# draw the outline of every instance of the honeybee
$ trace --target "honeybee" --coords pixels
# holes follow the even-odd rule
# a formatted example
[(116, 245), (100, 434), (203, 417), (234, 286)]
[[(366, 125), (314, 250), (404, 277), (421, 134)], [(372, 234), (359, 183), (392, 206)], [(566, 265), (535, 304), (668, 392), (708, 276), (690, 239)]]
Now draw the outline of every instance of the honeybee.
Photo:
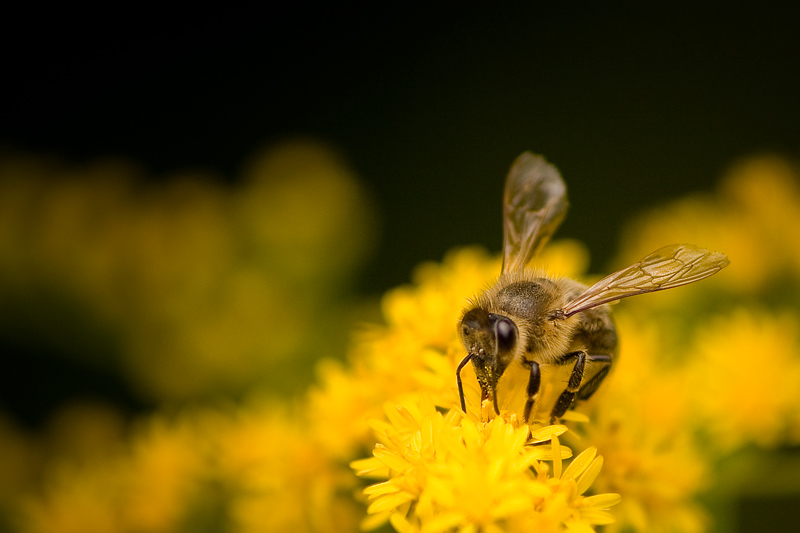
[(542, 387), (542, 369), (561, 370), (562, 377), (544, 410), (537, 404), (537, 413), (549, 413), (550, 423), (560, 418), (578, 401), (588, 399), (598, 388), (609, 372), (617, 350), (617, 333), (608, 304), (626, 297), (673, 288), (695, 282), (715, 274), (730, 263), (726, 256), (687, 244), (677, 244), (663, 247), (630, 266), (606, 277), (589, 287), (571, 279), (546, 277), (525, 268), (527, 264), (546, 243), (563, 219), (568, 207), (566, 187), (558, 171), (542, 157), (526, 152), (517, 158), (509, 172), (504, 190), (502, 270), (498, 281), (486, 291), (471, 300), (462, 315), (458, 328), (460, 338), (468, 354), (457, 365), (456, 375), (461, 408), (466, 413), (466, 407), (461, 372), (467, 363), (472, 362), (481, 392), (481, 406), (489, 399), (498, 415), (497, 382), (511, 364), (522, 364), (527, 370), (527, 399), (523, 412), (523, 420), (528, 423)]

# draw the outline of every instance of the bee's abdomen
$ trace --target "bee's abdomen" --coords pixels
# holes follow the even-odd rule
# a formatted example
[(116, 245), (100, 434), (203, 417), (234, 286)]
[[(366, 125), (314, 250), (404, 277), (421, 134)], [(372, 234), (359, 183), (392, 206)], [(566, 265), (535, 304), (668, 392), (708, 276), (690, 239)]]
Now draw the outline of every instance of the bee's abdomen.
[(601, 307), (584, 312), (580, 325), (576, 328), (574, 336), (574, 344), (585, 346), (589, 354), (606, 354), (610, 355), (616, 352), (618, 339), (615, 325), (607, 308)]

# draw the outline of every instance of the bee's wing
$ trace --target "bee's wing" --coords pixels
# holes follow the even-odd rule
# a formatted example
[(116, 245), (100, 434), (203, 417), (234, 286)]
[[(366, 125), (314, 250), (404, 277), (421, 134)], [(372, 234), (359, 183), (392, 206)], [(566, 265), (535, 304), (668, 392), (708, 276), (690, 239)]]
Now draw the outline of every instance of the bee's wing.
[(568, 205), (566, 194), (566, 187), (558, 171), (542, 157), (525, 152), (516, 159), (509, 172), (506, 182), (504, 196), (503, 215), (504, 235), (502, 272), (522, 270), (528, 262), (545, 244), (564, 218)]
[(590, 287), (577, 298), (566, 305), (559, 314), (570, 316), (578, 312), (627, 297), (649, 292), (654, 292), (692, 283), (713, 275), (729, 264), (729, 260), (724, 254), (713, 252), (688, 244), (675, 244), (660, 249), (645, 257), (637, 263), (604, 278)]

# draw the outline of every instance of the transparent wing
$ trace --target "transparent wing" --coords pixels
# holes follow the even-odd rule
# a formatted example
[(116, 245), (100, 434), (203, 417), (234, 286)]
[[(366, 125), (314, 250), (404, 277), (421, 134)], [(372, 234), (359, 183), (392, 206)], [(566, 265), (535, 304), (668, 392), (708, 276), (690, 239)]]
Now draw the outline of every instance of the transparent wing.
[(549, 239), (565, 216), (568, 205), (566, 194), (566, 187), (558, 171), (542, 157), (525, 152), (516, 159), (509, 172), (505, 185), (503, 222), (504, 228), (503, 263), (502, 272), (521, 270)]
[(699, 281), (716, 273), (729, 264), (729, 260), (724, 254), (713, 252), (688, 244), (675, 244), (660, 249), (645, 257), (636, 264), (605, 277), (590, 287), (577, 298), (564, 307), (558, 315), (570, 316), (578, 312), (627, 297), (649, 292), (659, 291)]

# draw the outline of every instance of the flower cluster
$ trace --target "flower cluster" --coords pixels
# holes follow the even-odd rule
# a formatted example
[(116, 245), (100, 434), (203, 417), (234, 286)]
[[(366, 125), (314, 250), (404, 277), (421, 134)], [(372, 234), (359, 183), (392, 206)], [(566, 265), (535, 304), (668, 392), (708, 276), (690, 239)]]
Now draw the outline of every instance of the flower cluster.
[(442, 415), (429, 400), (421, 399), (398, 405), (388, 405), (386, 411), (388, 422), (376, 421), (373, 425), (379, 442), (375, 447), (373, 458), (356, 461), (352, 464), (360, 476), (388, 479), (370, 486), (364, 491), (371, 502), (367, 511), (370, 515), (363, 525), (367, 530), (389, 519), (397, 531), (468, 531), (476, 528), (485, 531), (572, 531), (591, 530), (592, 525), (612, 523), (613, 519), (607, 509), (619, 502), (619, 494), (583, 495), (594, 481), (602, 466), (602, 458), (596, 456), (596, 449), (590, 447), (572, 460), (565, 470), (561, 461), (571, 456), (571, 450), (560, 445), (558, 437), (568, 429), (564, 426), (547, 426), (531, 432), (527, 425), (520, 426), (513, 416), (510, 421), (500, 416), (487, 423), (476, 423), (453, 409)]
[[(757, 158), (738, 164), (714, 194), (686, 198), (639, 216), (626, 231), (616, 266), (624, 267), (664, 244), (689, 241), (730, 255), (732, 266), (709, 280), (670, 291), (633, 298), (613, 306), (621, 350), (599, 392), (556, 425), (522, 424), (519, 417), (526, 381), (522, 365), (511, 365), (498, 384), (501, 416), (487, 416), (472, 368), (463, 370), (467, 409), (461, 412), (454, 371), (464, 354), (454, 327), (466, 300), (493, 282), (500, 270), (500, 259), (474, 247), (451, 251), (442, 262), (421, 264), (409, 285), (390, 290), (381, 300), (383, 323), (356, 330), (345, 360), (325, 359), (316, 364), (317, 383), (294, 399), (263, 398), (263, 390), (242, 381), (239, 401), (195, 403), (178, 410), (166, 406), (127, 425), (113, 411), (84, 407), (51, 424), (47, 435), (27, 434), (0, 417), (0, 518), (0, 529), (24, 532), (339, 531), (376, 528), (387, 523), (397, 531), (612, 531), (701, 532), (717, 518), (700, 504), (706, 497), (735, 498), (738, 490), (791, 491), (791, 483), (778, 486), (758, 474), (758, 468), (785, 469), (787, 478), (799, 478), (790, 464), (775, 466), (776, 450), (800, 444), (800, 238), (800, 197), (796, 170), (777, 158)], [(221, 231), (213, 255), (228, 266), (214, 270), (206, 264), (162, 299), (157, 289), (177, 280), (171, 241), (136, 258), (140, 293), (132, 301), (131, 325), (148, 318), (151, 328), (131, 328), (126, 339), (162, 328), (166, 336), (145, 336), (141, 346), (169, 358), (161, 391), (179, 391), (180, 380), (208, 379), (217, 367), (201, 356), (228, 357), (238, 373), (259, 373), (246, 354), (285, 356), (311, 314), (343, 307), (333, 294), (359, 253), (343, 254), (337, 277), (314, 266), (311, 251), (353, 228), (346, 221), (323, 236), (319, 225), (299, 219), (294, 230), (275, 223), (254, 198), (304, 201), (302, 192), (287, 186), (260, 198), (249, 188), (215, 197), (217, 217), (193, 215)], [(126, 322), (129, 310), (115, 307), (109, 265), (119, 261), (119, 234), (83, 241), (58, 281), (54, 268), (37, 264), (34, 254), (50, 261), (69, 226), (42, 221), (34, 251), (27, 254), (0, 253), (4, 275), (15, 275), (16, 287), (69, 285), (82, 268), (98, 274), (82, 280), (85, 303), (114, 323)], [(554, 275), (586, 281), (587, 251), (579, 242), (554, 240), (531, 265)], [(170, 187), (147, 194), (146, 209), (137, 211), (126, 200), (115, 204), (133, 233), (147, 227), (155, 234), (182, 234), (181, 225), (158, 208)], [(325, 177), (348, 175), (334, 159), (319, 157), (313, 173), (291, 149), (254, 165), (266, 175), (317, 175), (309, 186), (324, 187)], [(253, 332), (260, 309), (250, 299), (285, 310), (279, 331)], [(253, 289), (303, 279), (315, 280), (306, 292), (296, 292), (294, 312), (278, 294)], [(236, 311), (210, 331), (206, 326), (225, 309)], [(199, 300), (213, 302), (205, 320), (197, 316)], [(351, 220), (336, 211), (320, 208), (313, 214)], [(305, 350), (315, 350), (322, 344), (302, 334)], [(0, 215), (19, 222), (25, 213), (0, 210)], [(197, 349), (197, 373), (183, 357)], [(33, 194), (19, 183), (4, 190)], [(308, 237), (297, 241), (288, 239), (295, 230)], [(309, 358), (297, 357), (297, 365), (307, 367)], [(209, 204), (190, 201), (186, 210)], [(162, 399), (188, 396), (163, 392)], [(16, 233), (0, 223), (5, 237)], [(220, 283), (210, 294), (196, 292)], [(349, 181), (333, 178), (334, 189)], [(267, 250), (282, 250), (278, 261)]]
[[(98, 438), (50, 459), (35, 490), (8, 498), (5, 504), (14, 506), (8, 514), (13, 520), (14, 531), (35, 533), (217, 531), (295, 531), (334, 532), (357, 529), (360, 508), (352, 496), (356, 480), (344, 464), (338, 467), (323, 445), (311, 438), (298, 417), (285, 406), (253, 398), (238, 406), (192, 409), (170, 415), (154, 415), (131, 428), (125, 438), (102, 442), (104, 453), (98, 454)], [(83, 408), (84, 423), (72, 430), (90, 429), (99, 422), (90, 408)]]

